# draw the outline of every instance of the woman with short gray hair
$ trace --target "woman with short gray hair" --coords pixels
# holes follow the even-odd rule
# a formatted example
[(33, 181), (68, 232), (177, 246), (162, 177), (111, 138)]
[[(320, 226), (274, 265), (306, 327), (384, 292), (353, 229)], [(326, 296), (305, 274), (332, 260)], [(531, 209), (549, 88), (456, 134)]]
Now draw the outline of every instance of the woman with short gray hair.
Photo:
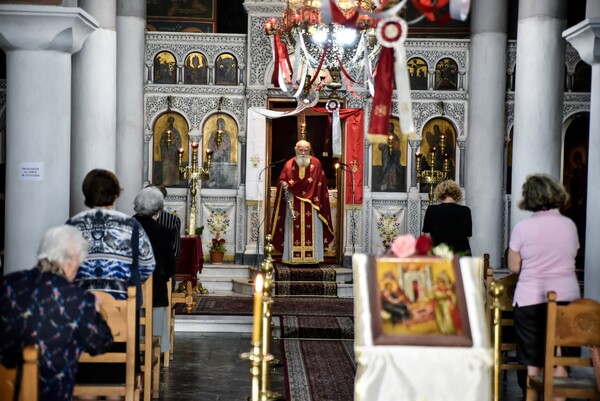
[(37, 345), (39, 350), (39, 370), (40, 382), (39, 401), (71, 400), (77, 372), (77, 362), (81, 353), (86, 352), (94, 355), (108, 351), (113, 343), (111, 331), (99, 312), (99, 303), (91, 292), (85, 291), (73, 282), (80, 263), (87, 255), (88, 243), (77, 228), (65, 225), (49, 229), (42, 239), (38, 253), (38, 265), (30, 270), (20, 271), (0, 277), (0, 364), (12, 369), (20, 363), (23, 348), (28, 345)]
[(175, 253), (172, 245), (175, 233), (156, 221), (159, 213), (162, 209), (164, 204), (164, 197), (161, 191), (155, 187), (146, 187), (139, 192), (134, 201), (135, 219), (140, 223), (150, 240), (156, 262), (156, 267), (153, 274), (153, 336), (161, 336), (161, 352), (170, 351), (169, 330), (167, 308), (169, 304), (167, 287), (169, 279), (175, 275), (176, 269)]

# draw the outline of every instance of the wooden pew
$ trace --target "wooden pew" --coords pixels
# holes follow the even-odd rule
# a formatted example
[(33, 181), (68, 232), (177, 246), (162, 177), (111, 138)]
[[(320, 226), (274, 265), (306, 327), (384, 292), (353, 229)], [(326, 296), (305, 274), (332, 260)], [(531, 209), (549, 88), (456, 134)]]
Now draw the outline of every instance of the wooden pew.
[[(39, 397), (39, 366), (38, 362), (39, 356), (39, 351), (36, 346), (30, 345), (25, 347), (22, 352), (23, 358), (22, 372), (20, 386), (18, 390), (19, 396), (18, 401), (38, 401)], [(17, 383), (17, 368), (9, 369), (0, 364), (0, 401), (13, 401)]]

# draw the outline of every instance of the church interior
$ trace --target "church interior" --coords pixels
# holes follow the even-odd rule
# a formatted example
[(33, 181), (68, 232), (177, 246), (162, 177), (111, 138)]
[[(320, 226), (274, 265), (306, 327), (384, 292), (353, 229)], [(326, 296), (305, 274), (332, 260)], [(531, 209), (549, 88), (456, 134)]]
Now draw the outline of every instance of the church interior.
[[(600, 189), (588, 184), (600, 180), (600, 51), (600, 0), (451, 0), (445, 1), (407, 0), (12, 0), (0, 1), (0, 272), (1, 276), (35, 267), (37, 245), (45, 231), (87, 208), (80, 188), (87, 173), (96, 167), (114, 172), (123, 188), (115, 209), (134, 216), (134, 197), (147, 185), (165, 186), (164, 210), (181, 218), (182, 251), (194, 254), (179, 262), (172, 302), (172, 354), (162, 361), (160, 390), (152, 397), (161, 400), (205, 400), (280, 399), (313, 401), (378, 400), (524, 400), (522, 376), (506, 366), (503, 381), (495, 370), (491, 283), (509, 276), (507, 255), (512, 229), (529, 214), (518, 207), (522, 186), (529, 174), (553, 175), (565, 188), (570, 198), (561, 212), (576, 224), (579, 243), (575, 267), (583, 297), (600, 301), (600, 247), (600, 214), (586, 208), (600, 202)], [(368, 309), (373, 278), (369, 272), (399, 235), (421, 236), (426, 209), (432, 205), (437, 176), (456, 181), (472, 214), (471, 257), (447, 268), (461, 278), (463, 329), (470, 345), (427, 342), (386, 339), (386, 323), (372, 323), (382, 311)], [(329, 222), (323, 223), (334, 239), (318, 245), (323, 257), (316, 268), (283, 264), (287, 254), (271, 242), (276, 233), (280, 179), (300, 140), (307, 140), (325, 175)], [(271, 351), (278, 365), (255, 373), (253, 299), (259, 272), (272, 276), (267, 330), (263, 327), (261, 358)], [(384, 12), (380, 16), (359, 13), (352, 43), (346, 45), (322, 19), (336, 17), (337, 4)], [(459, 394), (427, 392), (426, 373), (439, 377), (441, 387), (468, 381)], [(415, 299), (425, 276), (406, 272)], [(321, 41), (298, 32), (309, 27), (330, 36)], [(255, 398), (259, 383), (281, 397)], [(389, 72), (378, 66), (384, 53), (392, 56)], [(392, 101), (382, 109), (380, 94), (385, 91)], [(223, 260), (212, 259), (216, 242)], [(435, 370), (422, 360), (439, 359)], [(312, 223), (302, 217), (301, 232)], [(390, 85), (380, 84), (388, 73)]]

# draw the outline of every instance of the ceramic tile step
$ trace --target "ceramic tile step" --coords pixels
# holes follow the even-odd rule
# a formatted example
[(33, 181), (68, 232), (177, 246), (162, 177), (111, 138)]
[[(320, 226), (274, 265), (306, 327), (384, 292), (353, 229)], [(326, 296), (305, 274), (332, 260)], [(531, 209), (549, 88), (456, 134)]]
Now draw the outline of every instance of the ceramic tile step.
[(251, 266), (246, 265), (226, 264), (207, 264), (205, 263), (200, 276), (201, 279), (208, 277), (239, 277), (243, 278), (248, 277), (251, 275), (252, 270)]
[[(175, 326), (174, 328), (176, 332), (207, 332), (222, 333), (226, 332), (247, 333), (252, 333), (253, 316), (235, 316), (231, 315), (217, 316), (187, 315), (177, 315), (175, 319)], [(272, 337), (280, 337), (280, 319), (273, 319), (273, 327)]]
[(252, 316), (210, 316), (188, 315), (176, 315), (174, 328), (176, 332), (225, 332), (248, 333), (252, 332)]

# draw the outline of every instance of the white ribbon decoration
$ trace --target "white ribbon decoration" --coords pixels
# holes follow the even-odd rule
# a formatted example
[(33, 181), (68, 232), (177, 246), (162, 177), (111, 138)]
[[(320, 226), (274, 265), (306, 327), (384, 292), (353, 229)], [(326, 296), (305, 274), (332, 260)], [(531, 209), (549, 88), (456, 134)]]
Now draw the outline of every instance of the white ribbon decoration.
[(470, 7), (471, 0), (449, 0), (449, 12), (452, 19), (455, 20), (465, 21), (468, 18)]
[(394, 49), (395, 57), (394, 67), (395, 69), (395, 78), (397, 93), (397, 98), (399, 113), (400, 127), (403, 135), (413, 136), (415, 131), (412, 115), (412, 107), (409, 76), (406, 66), (406, 54), (404, 44), (408, 30), (407, 22), (397, 17), (379, 21), (376, 31), (376, 36), (378, 40), (383, 46)]
[(326, 108), (328, 112), (332, 113), (332, 149), (333, 157), (337, 157), (341, 156), (342, 152), (341, 126), (339, 110), (340, 110), (340, 105), (338, 101), (334, 99), (330, 99), (326, 104)]

